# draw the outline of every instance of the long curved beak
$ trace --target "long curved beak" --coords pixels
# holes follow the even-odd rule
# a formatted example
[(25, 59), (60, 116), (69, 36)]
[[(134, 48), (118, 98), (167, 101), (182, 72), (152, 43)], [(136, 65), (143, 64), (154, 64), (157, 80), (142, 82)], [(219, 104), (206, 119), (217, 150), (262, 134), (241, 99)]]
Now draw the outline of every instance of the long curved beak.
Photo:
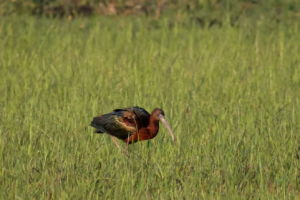
[(168, 123), (165, 119), (163, 115), (160, 114), (158, 115), (160, 119), (166, 127), (168, 130), (172, 138), (172, 141), (175, 142), (174, 136), (172, 131)]

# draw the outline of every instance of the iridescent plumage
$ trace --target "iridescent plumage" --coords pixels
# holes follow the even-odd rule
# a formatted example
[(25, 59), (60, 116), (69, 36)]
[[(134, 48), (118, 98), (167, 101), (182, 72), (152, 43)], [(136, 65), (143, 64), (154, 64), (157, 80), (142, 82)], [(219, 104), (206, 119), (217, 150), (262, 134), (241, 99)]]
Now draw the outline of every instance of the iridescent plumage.
[(150, 115), (147, 111), (142, 108), (136, 106), (134, 107), (113, 110), (113, 112), (92, 118), (91, 126), (96, 128), (96, 133), (106, 133), (110, 135), (118, 147), (120, 148), (114, 138), (115, 137), (124, 141), (127, 145), (141, 140), (147, 140), (153, 138), (157, 135), (159, 128), (159, 119), (163, 122), (169, 131), (174, 142), (174, 137), (172, 132), (168, 124), (164, 118), (164, 112), (160, 109), (156, 108)]

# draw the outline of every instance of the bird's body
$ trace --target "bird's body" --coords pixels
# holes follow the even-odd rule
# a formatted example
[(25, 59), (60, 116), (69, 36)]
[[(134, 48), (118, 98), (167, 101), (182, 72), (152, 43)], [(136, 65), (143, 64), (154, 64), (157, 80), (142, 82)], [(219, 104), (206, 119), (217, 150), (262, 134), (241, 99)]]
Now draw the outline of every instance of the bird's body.
[(113, 112), (92, 118), (91, 126), (96, 128), (96, 133), (106, 133), (112, 136), (112, 138), (118, 147), (119, 147), (113, 137), (123, 140), (127, 145), (137, 141), (146, 140), (154, 138), (157, 134), (159, 130), (159, 120), (161, 120), (167, 127), (170, 132), (174, 141), (174, 138), (172, 132), (169, 126), (165, 120), (163, 110), (155, 108), (151, 114), (151, 115), (145, 110), (137, 106), (133, 107), (113, 110)]

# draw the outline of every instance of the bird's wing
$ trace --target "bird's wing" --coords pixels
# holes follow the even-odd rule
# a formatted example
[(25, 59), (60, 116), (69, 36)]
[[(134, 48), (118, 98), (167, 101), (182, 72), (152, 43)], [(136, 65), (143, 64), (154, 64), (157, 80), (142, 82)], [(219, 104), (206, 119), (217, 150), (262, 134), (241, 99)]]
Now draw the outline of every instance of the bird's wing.
[[(101, 133), (105, 132), (118, 138), (123, 140), (127, 138), (134, 133), (139, 129), (145, 125), (145, 121), (149, 122), (150, 115), (144, 109), (137, 107), (132, 107), (130, 108), (116, 109), (112, 112), (107, 114), (96, 117), (95, 117), (91, 123), (91, 126), (96, 128), (96, 133)], [(149, 115), (148, 120), (147, 119), (147, 114)]]
[[(114, 112), (122, 112), (123, 114), (123, 119), (128, 122), (126, 123), (130, 126), (138, 126), (139, 129), (143, 127), (147, 127), (149, 125), (150, 115), (146, 110), (140, 107), (136, 106), (134, 107), (125, 108), (119, 109), (115, 109)], [(134, 121), (135, 123), (132, 122)]]
[(150, 114), (144, 109), (136, 106), (137, 107), (132, 107), (132, 108), (134, 111), (136, 115), (139, 122), (140, 126), (139, 128), (146, 127), (149, 125), (150, 118)]

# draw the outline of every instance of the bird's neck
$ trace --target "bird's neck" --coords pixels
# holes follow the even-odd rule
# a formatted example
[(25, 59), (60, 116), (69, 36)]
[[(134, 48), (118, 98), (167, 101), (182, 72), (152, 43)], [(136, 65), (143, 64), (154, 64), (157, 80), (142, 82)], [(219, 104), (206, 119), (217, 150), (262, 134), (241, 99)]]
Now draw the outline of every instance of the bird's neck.
[(155, 117), (151, 116), (150, 119), (148, 128), (149, 130), (150, 135), (154, 137), (156, 136), (159, 130), (159, 119), (158, 121)]

